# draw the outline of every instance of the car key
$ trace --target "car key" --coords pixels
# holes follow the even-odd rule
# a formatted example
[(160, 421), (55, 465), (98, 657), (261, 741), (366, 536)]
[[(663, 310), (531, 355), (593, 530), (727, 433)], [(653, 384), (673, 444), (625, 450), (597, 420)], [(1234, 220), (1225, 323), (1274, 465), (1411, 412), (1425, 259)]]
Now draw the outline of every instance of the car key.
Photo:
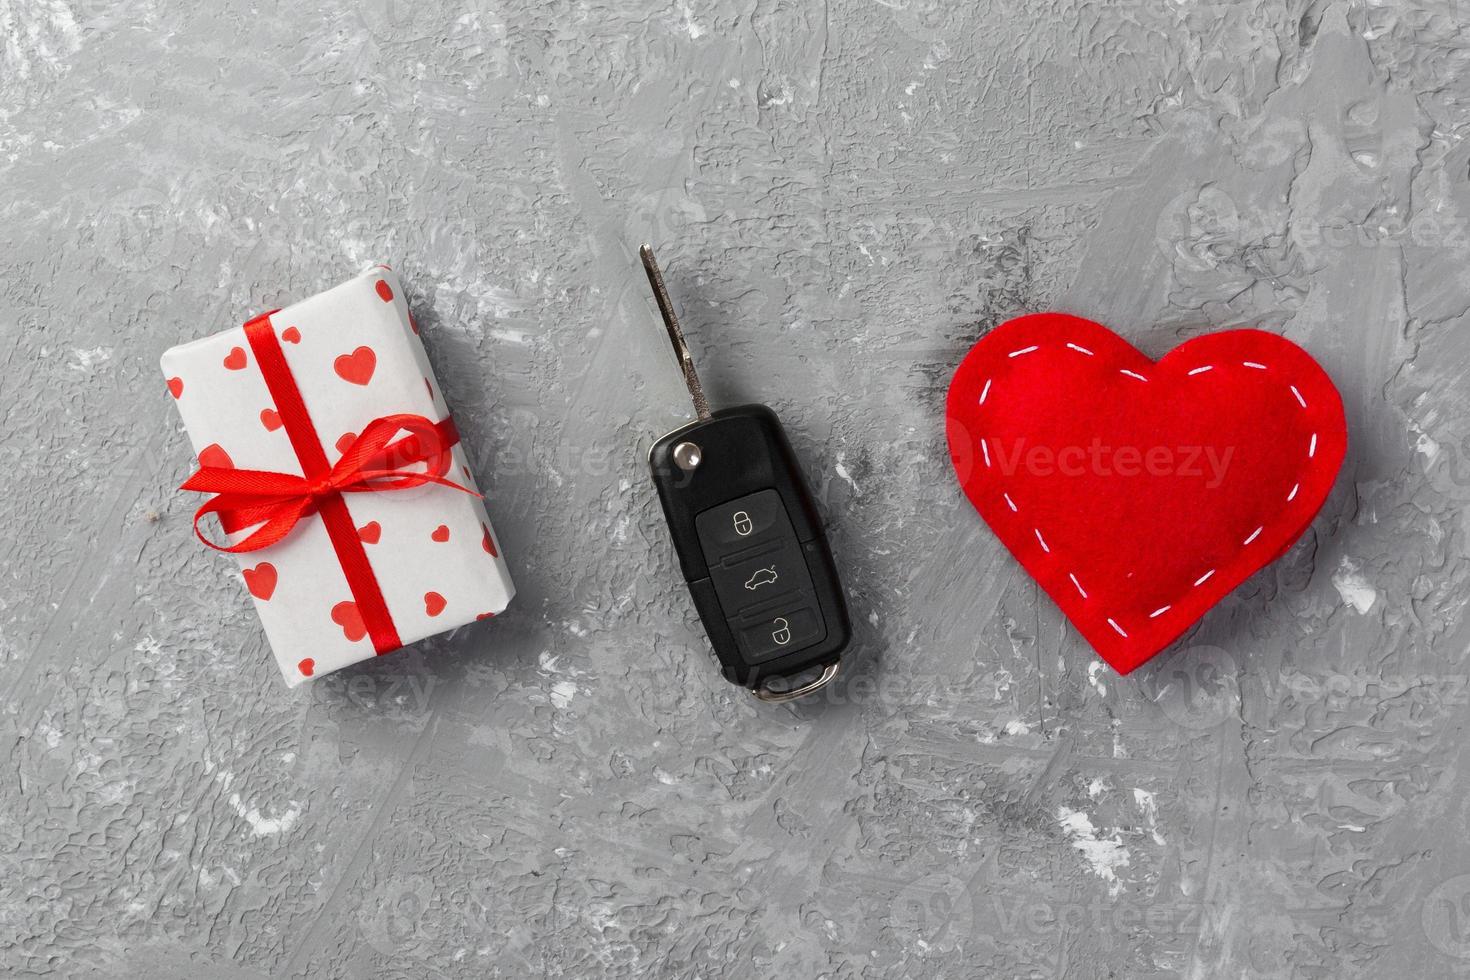
[[(833, 559), (797, 461), (775, 413), (765, 405), (744, 405), (711, 412), (650, 245), (644, 244), (639, 253), (696, 411), (696, 419), (655, 441), (649, 453), (650, 467), (683, 573), (725, 678), (769, 702), (789, 701), (817, 691), (833, 679), (851, 635), (849, 618)], [(800, 677), (815, 673), (815, 679), (792, 687)], [(771, 680), (788, 682), (772, 689)]]

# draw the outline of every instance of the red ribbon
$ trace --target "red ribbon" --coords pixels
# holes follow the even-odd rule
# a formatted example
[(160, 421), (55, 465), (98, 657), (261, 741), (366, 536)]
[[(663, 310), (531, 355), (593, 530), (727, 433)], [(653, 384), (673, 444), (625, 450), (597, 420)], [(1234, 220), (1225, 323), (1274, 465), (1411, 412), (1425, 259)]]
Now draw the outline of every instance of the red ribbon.
[[(460, 438), (451, 418), (435, 423), (420, 415), (396, 414), (374, 419), (357, 435), (334, 466), (328, 463), (319, 438), (267, 314), (245, 323), (245, 334), (302, 469), (302, 474), (203, 466), (181, 484), (182, 489), (216, 494), (197, 509), (194, 520), (195, 536), (213, 549), (233, 553), (246, 553), (268, 548), (282, 540), (302, 519), (317, 513), (321, 516), (363, 621), (378, 655), (398, 648), (402, 644), (342, 493), (394, 491), (435, 484), (480, 496), (443, 476), (451, 462), (450, 449)], [(207, 514), (215, 514), (227, 534), (253, 527), (257, 528), (233, 545), (221, 545), (204, 536), (198, 524)], [(422, 463), (424, 470), (407, 469)]]

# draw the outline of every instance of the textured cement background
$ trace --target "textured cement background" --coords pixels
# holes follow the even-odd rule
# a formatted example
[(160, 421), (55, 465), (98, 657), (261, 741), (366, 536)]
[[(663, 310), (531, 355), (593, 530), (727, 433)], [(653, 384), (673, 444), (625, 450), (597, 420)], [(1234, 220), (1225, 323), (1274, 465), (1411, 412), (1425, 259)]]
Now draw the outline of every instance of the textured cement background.
[[(1466, 615), (1470, 484), (1470, 9), (1452, 3), (838, 0), (372, 0), (0, 1), (0, 974), (73, 977), (699, 977), (1432, 978), (1470, 975), (1470, 628)], [(1283, 332), (1318, 355), (1345, 394), (1353, 445), (1336, 492), (1301, 545), (1232, 596), (1158, 664), (1122, 681), (1099, 666), (963, 502), (943, 456), (940, 411), (949, 371), (978, 334), (1002, 318), (1046, 307), (1107, 321), (1154, 357), (1198, 331), (1248, 323)], [(478, 468), (521, 591), (508, 615), (287, 694), (230, 565), (190, 538), (189, 451), (156, 365), (160, 350), (334, 283), (377, 258), (400, 269)], [(643, 471), (647, 445), (689, 413), (633, 251), (656, 240), (714, 400), (766, 400), (783, 414), (825, 511), (858, 626), (854, 668), (828, 698), (766, 709), (716, 676)]]

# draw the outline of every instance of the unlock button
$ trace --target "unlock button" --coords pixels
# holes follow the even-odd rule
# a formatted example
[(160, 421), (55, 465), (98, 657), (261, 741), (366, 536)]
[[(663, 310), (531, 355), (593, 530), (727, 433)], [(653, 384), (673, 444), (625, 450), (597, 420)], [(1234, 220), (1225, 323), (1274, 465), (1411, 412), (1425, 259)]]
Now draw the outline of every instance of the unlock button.
[(826, 631), (820, 616), (814, 608), (802, 606), (792, 609), (784, 609), (745, 620), (746, 625), (738, 633), (739, 644), (746, 659), (753, 663), (775, 658), (808, 647), (824, 638)]

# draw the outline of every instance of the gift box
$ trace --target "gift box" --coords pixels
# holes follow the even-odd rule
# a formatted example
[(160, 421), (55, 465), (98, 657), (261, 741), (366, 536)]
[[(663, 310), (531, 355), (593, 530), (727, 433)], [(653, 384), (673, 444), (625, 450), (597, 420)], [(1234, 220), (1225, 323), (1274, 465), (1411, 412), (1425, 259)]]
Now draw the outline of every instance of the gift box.
[(168, 350), (160, 363), (201, 465), (182, 488), (212, 494), (195, 515), (195, 531), (207, 545), (235, 554), (280, 668), (290, 686), (504, 610), (515, 590), (480, 494), (395, 273), (380, 265), (335, 288), (237, 327)]

